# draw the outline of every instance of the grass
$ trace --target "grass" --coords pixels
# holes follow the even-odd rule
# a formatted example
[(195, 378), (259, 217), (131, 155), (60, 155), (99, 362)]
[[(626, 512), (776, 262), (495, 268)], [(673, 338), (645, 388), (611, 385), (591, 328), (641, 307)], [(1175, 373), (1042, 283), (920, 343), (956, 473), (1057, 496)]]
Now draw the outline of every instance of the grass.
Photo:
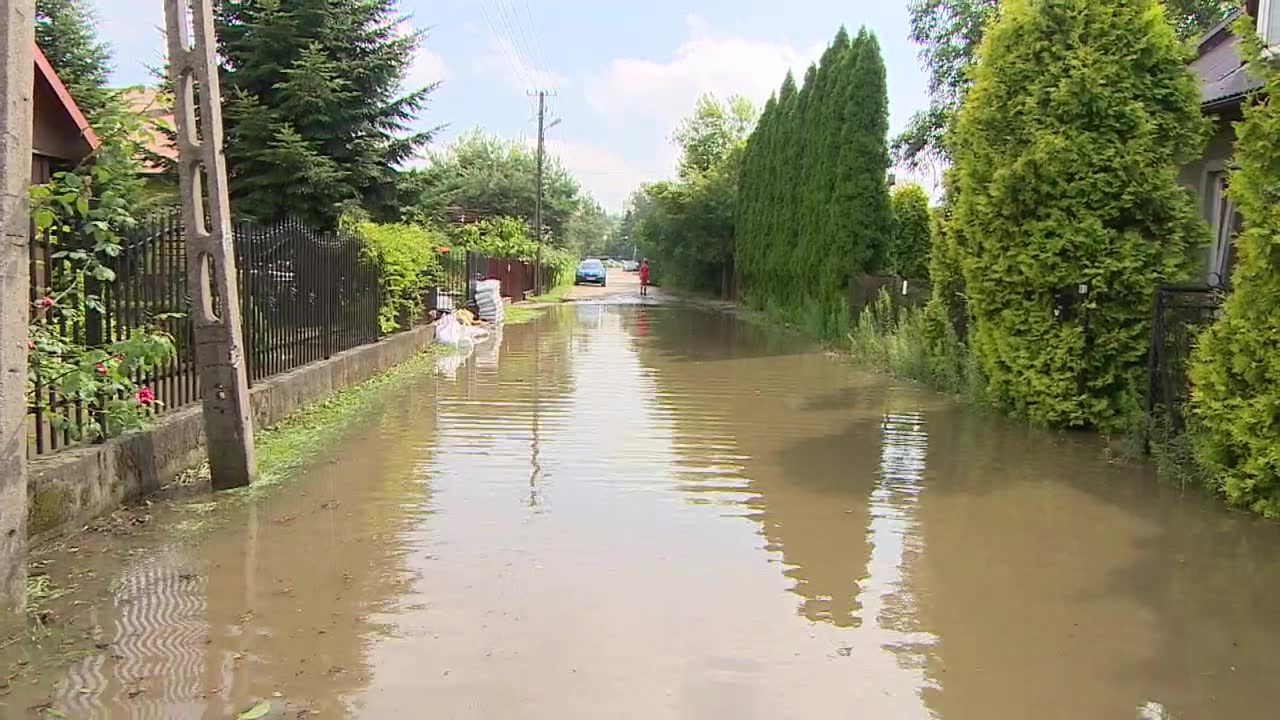
[[(295, 476), (297, 472), (333, 446), (360, 419), (381, 404), (386, 395), (400, 387), (407, 381), (420, 376), (432, 368), (437, 357), (452, 350), (443, 346), (434, 347), (362, 383), (343, 389), (309, 405), (273, 426), (259, 431), (255, 436), (258, 458), (258, 479), (249, 486), (220, 494), (219, 498), (250, 497), (266, 492)], [(188, 483), (208, 479), (208, 467), (206, 463), (187, 474), (180, 482)], [(209, 502), (191, 505), (198, 515), (209, 515)]]
[(848, 350), (855, 359), (891, 375), (921, 382), (933, 388), (981, 404), (985, 397), (985, 380), (974, 353), (947, 328), (946, 335), (936, 342), (931, 341), (927, 329), (926, 311), (918, 308), (895, 308), (889, 295), (882, 290), (875, 302), (864, 309), (848, 338)]
[(572, 290), (574, 286), (572, 282), (559, 284), (543, 295), (534, 296), (530, 298), (530, 302), (537, 303), (557, 303), (564, 302), (566, 297)]
[(504, 325), (517, 325), (528, 324), (544, 313), (546, 309), (545, 305), (555, 304), (564, 302), (567, 296), (574, 286), (572, 283), (564, 283), (553, 288), (545, 294), (531, 297), (527, 302), (511, 305), (506, 308), (504, 314)]
[(504, 325), (518, 325), (530, 323), (545, 312), (546, 307), (534, 307), (523, 305), (513, 305), (505, 309), (504, 316)]

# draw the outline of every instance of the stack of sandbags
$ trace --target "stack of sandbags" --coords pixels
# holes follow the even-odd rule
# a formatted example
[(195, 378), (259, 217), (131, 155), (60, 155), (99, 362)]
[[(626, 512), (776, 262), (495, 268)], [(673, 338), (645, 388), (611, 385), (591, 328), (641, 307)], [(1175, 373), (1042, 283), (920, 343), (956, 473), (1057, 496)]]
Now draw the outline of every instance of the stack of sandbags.
[(501, 295), (501, 281), (493, 279), (476, 282), (476, 302), (480, 319), (498, 325), (503, 322), (504, 308)]

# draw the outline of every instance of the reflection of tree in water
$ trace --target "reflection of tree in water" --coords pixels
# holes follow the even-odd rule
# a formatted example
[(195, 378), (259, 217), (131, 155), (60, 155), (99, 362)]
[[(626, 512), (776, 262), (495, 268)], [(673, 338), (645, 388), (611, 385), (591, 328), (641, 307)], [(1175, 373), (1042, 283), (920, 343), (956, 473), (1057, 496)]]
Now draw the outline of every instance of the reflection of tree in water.
[[(642, 362), (653, 370), (661, 401), (670, 412), (686, 467), (725, 466), (728, 455), (735, 459), (753, 497), (747, 501), (771, 548), (780, 552), (801, 601), (800, 612), (809, 619), (849, 628), (863, 622), (858, 604), (859, 582), (865, 577), (872, 549), (868, 542), (868, 498), (877, 486), (881, 456), (880, 426), (886, 400), (883, 389), (867, 378), (865, 382), (831, 359), (806, 351), (794, 337), (768, 332), (723, 314), (668, 310), (654, 312), (649, 324), (652, 341), (638, 344)], [(701, 474), (684, 477), (687, 489), (696, 493), (709, 483)], [(840, 391), (835, 403), (823, 398), (822, 393)], [(857, 392), (843, 391), (854, 382)], [(712, 490), (724, 489), (722, 480)]]
[[(812, 351), (798, 354), (793, 339), (772, 340), (738, 321), (701, 313), (671, 312), (654, 316), (649, 324), (652, 341), (636, 340), (641, 359), (651, 369), (675, 428), (676, 450), (688, 468), (722, 467), (732, 457), (744, 482), (737, 486), (693, 472), (683, 479), (685, 489), (696, 496), (706, 492), (749, 506), (771, 550), (780, 553), (804, 618), (846, 629), (843, 652), (855, 656), (863, 673), (876, 677), (902, 679), (906, 699), (930, 682), (924, 677), (924, 657), (937, 638), (920, 630), (909, 575), (922, 550), (916, 514), (923, 488), (928, 436), (913, 391), (898, 391)], [(904, 717), (928, 717), (921, 699), (909, 699), (900, 707)]]
[(1280, 672), (1280, 657), (1274, 651), (1280, 620), (1272, 608), (1280, 590), (1280, 532), (1223, 510), (1209, 498), (1160, 484), (1142, 464), (1105, 462), (1100, 445), (1070, 436), (1057, 436), (958, 409), (935, 414), (930, 425), (930, 454), (945, 460), (934, 464), (929, 492), (918, 513), (929, 552), (914, 564), (913, 583), (928, 589), (919, 602), (920, 618), (943, 639), (928, 671), (942, 686), (930, 702), (945, 718), (983, 707), (987, 717), (1030, 717), (1047, 709), (1063, 717), (1140, 717), (1138, 708), (1164, 706), (1174, 718), (1267, 716), (1274, 704), (1268, 681)]

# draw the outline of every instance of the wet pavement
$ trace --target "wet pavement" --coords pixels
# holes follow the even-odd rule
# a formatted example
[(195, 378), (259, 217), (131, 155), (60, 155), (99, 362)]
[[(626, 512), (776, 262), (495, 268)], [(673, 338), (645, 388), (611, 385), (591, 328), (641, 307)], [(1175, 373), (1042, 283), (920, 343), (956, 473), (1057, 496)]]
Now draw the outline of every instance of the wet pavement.
[(0, 649), (10, 679), (0, 695), (0, 717), (147, 718), (228, 718), (266, 699), (273, 717), (588, 718), (1274, 718), (1273, 679), (1280, 675), (1280, 527), (1222, 510), (1211, 498), (1160, 484), (1143, 465), (1116, 460), (1091, 438), (1031, 430), (856, 368), (803, 344), (719, 312), (619, 303), (563, 305), (388, 395), (368, 418), (292, 484), (237, 501), (159, 503), (139, 527), (78, 536), (37, 558), (52, 579), (79, 590), (51, 603), (51, 635)]

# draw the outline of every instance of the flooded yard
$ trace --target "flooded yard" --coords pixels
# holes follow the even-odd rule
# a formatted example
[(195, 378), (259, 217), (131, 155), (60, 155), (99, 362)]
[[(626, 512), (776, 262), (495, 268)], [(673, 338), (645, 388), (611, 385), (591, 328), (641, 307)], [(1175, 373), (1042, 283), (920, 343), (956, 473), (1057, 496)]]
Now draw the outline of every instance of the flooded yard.
[(85, 532), (36, 557), (50, 578), (77, 591), (49, 602), (51, 628), (38, 646), (23, 638), (0, 651), (9, 678), (0, 698), (0, 717), (228, 718), (266, 701), (270, 717), (593, 718), (1267, 718), (1277, 711), (1270, 683), (1280, 675), (1280, 527), (1223, 510), (1211, 499), (1157, 482), (1148, 466), (1111, 458), (1094, 438), (1037, 431), (851, 366), (793, 337), (692, 307), (575, 303), (553, 309), (530, 325), (508, 328), (500, 339), (397, 388), (307, 471), (285, 486), (212, 505), (203, 497), (154, 505), (149, 522), (127, 532)]

